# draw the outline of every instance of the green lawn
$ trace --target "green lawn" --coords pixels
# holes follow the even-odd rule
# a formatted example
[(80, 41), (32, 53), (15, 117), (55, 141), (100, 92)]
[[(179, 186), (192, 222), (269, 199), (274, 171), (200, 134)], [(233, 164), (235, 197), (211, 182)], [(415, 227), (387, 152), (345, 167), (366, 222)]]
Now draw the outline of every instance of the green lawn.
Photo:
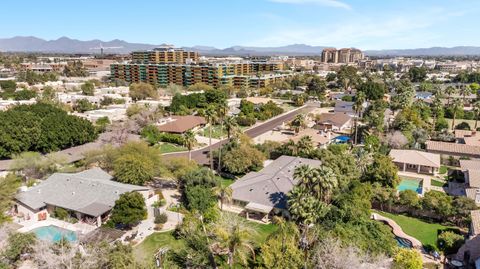
[(219, 177), (219, 179), (221, 183), (222, 186), (229, 186), (235, 182), (235, 180), (233, 179), (231, 179)]
[(187, 148), (186, 148), (182, 146), (177, 145), (169, 143), (164, 143), (160, 144), (156, 147), (161, 151), (162, 155), (163, 153), (167, 153), (183, 151), (187, 151)]
[(439, 174), (446, 174), (448, 171), (448, 167), (443, 165), (439, 168)]
[(433, 179), (431, 179), (431, 185), (434, 186), (439, 187), (443, 187), (447, 185), (447, 183), (445, 183), (445, 182)]
[(154, 233), (146, 238), (142, 243), (134, 248), (134, 256), (136, 260), (143, 263), (150, 260), (153, 262), (153, 255), (157, 252), (159, 248), (163, 247), (167, 247), (171, 249), (176, 249), (180, 248), (184, 246), (184, 241), (175, 239), (173, 235), (173, 231), (168, 232)]
[(440, 224), (428, 223), (422, 220), (402, 215), (397, 215), (389, 213), (377, 211), (376, 212), (381, 215), (387, 217), (395, 221), (402, 229), (405, 233), (419, 240), (424, 246), (429, 245), (436, 245), (437, 237), (439, 231), (449, 229), (456, 229), (455, 227), (451, 227), (445, 226)]
[[(221, 130), (221, 125), (213, 125), (212, 132), (212, 138), (220, 139), (221, 138), (224, 136), (226, 136), (226, 132)], [(207, 126), (200, 131), (199, 134), (206, 137), (209, 137), (209, 132), (210, 126)]]
[(259, 245), (263, 244), (266, 241), (267, 237), (278, 229), (278, 226), (277, 226), (273, 224), (265, 224), (253, 223), (253, 227), (254, 226), (257, 233), (255, 236), (255, 242)]

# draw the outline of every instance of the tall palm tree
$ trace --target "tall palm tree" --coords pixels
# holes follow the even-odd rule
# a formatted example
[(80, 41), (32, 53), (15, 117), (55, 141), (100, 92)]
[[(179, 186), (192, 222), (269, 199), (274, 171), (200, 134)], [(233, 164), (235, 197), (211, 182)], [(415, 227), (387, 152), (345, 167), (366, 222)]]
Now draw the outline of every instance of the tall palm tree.
[(209, 131), (209, 150), (210, 166), (211, 170), (215, 170), (213, 168), (213, 160), (212, 147), (211, 149), (212, 143), (212, 132), (213, 124), (216, 118), (216, 111), (214, 106), (213, 105), (209, 105), (205, 111), (205, 115), (207, 123), (208, 123)]
[(299, 114), (289, 123), (290, 127), (294, 129), (294, 132), (298, 134), (302, 128), (305, 128), (306, 126), (305, 116), (303, 114)]
[(223, 205), (224, 203), (228, 203), (232, 201), (232, 197), (233, 191), (230, 187), (220, 183), (217, 186), (213, 188), (213, 191), (218, 198), (219, 198), (221, 205), (221, 210), (223, 210)]
[(433, 123), (433, 127), (435, 130), (436, 123), (440, 114), (443, 113), (443, 105), (441, 101), (440, 97), (436, 96), (433, 101), (432, 105)]
[(309, 156), (312, 151), (313, 153), (314, 148), (313, 141), (311, 136), (304, 136), (300, 138), (300, 139), (297, 143), (298, 152), (302, 155)]
[(475, 125), (474, 130), (477, 130), (477, 127), (478, 119), (480, 115), (480, 101), (476, 101), (473, 106), (473, 108), (475, 115)]
[(227, 132), (227, 138), (230, 139), (232, 135), (238, 127), (238, 125), (236, 121), (235, 117), (231, 116), (226, 116), (228, 117), (225, 117), (224, 121), (223, 121), (225, 129)]
[(355, 112), (356, 114), (354, 126), (355, 130), (354, 144), (357, 144), (357, 138), (358, 120), (361, 116), (362, 106), (366, 99), (366, 96), (364, 92), (363, 91), (359, 91), (356, 95), (354, 105)]
[(445, 95), (446, 93), (448, 97), (447, 100), (447, 105), (450, 105), (451, 97), (451, 95), (455, 93), (456, 91), (456, 89), (454, 87), (450, 86), (448, 86), (445, 90)]
[(328, 203), (330, 202), (330, 198), (333, 191), (338, 185), (338, 180), (333, 172), (330, 168), (322, 166), (317, 168), (312, 168), (307, 165), (303, 165), (296, 168), (294, 172), (294, 178), (298, 180), (298, 185), (302, 186), (311, 191), (316, 198)]
[(195, 145), (196, 145), (197, 141), (195, 137), (195, 133), (191, 130), (189, 130), (183, 134), (183, 143), (186, 148), (187, 146), (187, 148), (189, 152), (189, 160), (191, 160), (191, 151)]
[(252, 242), (255, 235), (255, 231), (246, 220), (234, 214), (223, 212), (220, 216), (219, 220), (212, 225), (212, 230), (215, 237), (215, 241), (213, 249), (216, 249), (218, 254), (226, 254), (228, 257), (227, 263), (231, 269), (239, 259), (244, 266), (247, 263), (250, 253), (255, 261), (255, 253)]
[[(228, 111), (228, 106), (226, 102), (226, 101), (218, 105), (217, 106), (217, 116), (216, 114), (217, 119), (219, 119), (221, 125), (220, 129), (223, 137), (224, 124), (224, 120)], [(219, 173), (221, 168), (222, 151), (222, 147), (219, 147), (219, 152), (217, 169)]]
[(461, 100), (458, 99), (454, 100), (454, 101), (452, 105), (453, 111), (452, 127), (451, 127), (453, 131), (455, 127), (455, 123), (456, 117), (460, 109), (463, 109), (463, 102)]
[(462, 97), (463, 97), (463, 102), (465, 103), (466, 100), (466, 96), (468, 96), (472, 94), (472, 88), (471, 90), (470, 86), (463, 86), (461, 87), (459, 92)]

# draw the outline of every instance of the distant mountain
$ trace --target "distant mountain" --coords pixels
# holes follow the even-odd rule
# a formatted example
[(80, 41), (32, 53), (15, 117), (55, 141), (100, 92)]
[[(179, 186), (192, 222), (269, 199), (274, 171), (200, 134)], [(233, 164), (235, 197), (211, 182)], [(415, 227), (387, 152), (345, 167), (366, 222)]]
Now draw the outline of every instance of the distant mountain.
[(46, 40), (30, 36), (24, 37), (18, 36), (11, 38), (0, 38), (0, 51), (17, 52), (37, 52), (60, 53), (99, 53), (99, 49), (93, 49), (101, 46), (106, 47), (121, 47), (114, 49), (104, 49), (105, 53), (129, 53), (136, 50), (148, 50), (157, 47), (158, 45), (135, 43), (129, 43), (125, 41), (116, 39), (111, 41), (92, 40), (88, 41), (83, 41), (64, 37), (54, 40)]
[(455, 47), (448, 48), (444, 47), (435, 47), (427, 48), (409, 49), (387, 50), (368, 50), (364, 53), (369, 56), (459, 56), (466, 55), (470, 56), (475, 55), (480, 55), (480, 47), (470, 46), (459, 46)]
[[(137, 43), (131, 43), (117, 39), (109, 41), (96, 40), (83, 41), (64, 37), (54, 40), (46, 40), (31, 36), (18, 36), (11, 38), (0, 38), (0, 51), (15, 52), (36, 52), (59, 53), (99, 53), (98, 47), (122, 47), (114, 49), (105, 49), (104, 53), (119, 53), (126, 54), (138, 50), (150, 50), (161, 45)], [(210, 46), (203, 46), (183, 47), (186, 49), (197, 51), (202, 55), (223, 56), (267, 56), (276, 55), (303, 56), (320, 55), (325, 46), (313, 46), (302, 44), (293, 44), (288, 46), (272, 47), (234, 46), (224, 49), (220, 49)], [(397, 50), (366, 50), (365, 54), (371, 56), (427, 56), (450, 55), (480, 55), (480, 47), (468, 46), (460, 46), (449, 48), (439, 47)]]

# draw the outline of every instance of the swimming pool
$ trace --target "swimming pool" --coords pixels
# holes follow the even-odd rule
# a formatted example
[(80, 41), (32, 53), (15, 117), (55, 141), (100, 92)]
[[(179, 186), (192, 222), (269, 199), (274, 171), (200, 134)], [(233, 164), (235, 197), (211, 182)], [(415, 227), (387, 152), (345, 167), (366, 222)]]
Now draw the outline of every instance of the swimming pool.
[(412, 248), (413, 246), (411, 241), (407, 239), (401, 237), (395, 236), (395, 240), (396, 240), (399, 247), (404, 248)]
[(408, 190), (412, 190), (420, 194), (422, 193), (422, 180), (418, 179), (403, 177), (402, 176), (400, 184), (397, 186), (397, 190), (400, 191)]
[(65, 229), (52, 225), (48, 226), (46, 226), (37, 228), (32, 230), (32, 232), (36, 235), (38, 239), (43, 240), (47, 240), (53, 242), (59, 242), (63, 238), (70, 242), (78, 241), (77, 240), (77, 234), (73, 231)]

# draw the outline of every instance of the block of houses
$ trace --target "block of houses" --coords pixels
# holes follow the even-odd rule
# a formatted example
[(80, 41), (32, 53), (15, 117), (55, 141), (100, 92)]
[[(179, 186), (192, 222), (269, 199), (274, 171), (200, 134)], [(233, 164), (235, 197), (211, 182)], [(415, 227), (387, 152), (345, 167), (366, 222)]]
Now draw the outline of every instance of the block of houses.
[(410, 150), (392, 149), (389, 154), (393, 161), (398, 167), (399, 171), (408, 172), (412, 172), (420, 174), (436, 174), (441, 165), (440, 160), (440, 155), (416, 150)]
[(343, 113), (339, 113), (335, 112), (336, 113), (324, 113), (320, 114), (318, 119), (314, 128), (315, 129), (323, 131), (335, 131), (340, 132), (352, 128), (352, 117), (347, 114)]
[(234, 182), (231, 186), (233, 192), (232, 196), (234, 205), (239, 207), (244, 211), (247, 218), (253, 218), (268, 221), (270, 214), (289, 216), (287, 209), (287, 195), (297, 183), (293, 176), (295, 168), (302, 165), (309, 165), (313, 167), (317, 167), (321, 165), (321, 161), (317, 160), (288, 156), (282, 156), (277, 159), (261, 170), (257, 172), (251, 172)]
[(157, 125), (158, 129), (162, 132), (182, 134), (190, 130), (195, 130), (205, 125), (206, 121), (204, 117), (189, 115), (187, 116), (173, 116), (166, 118), (160, 120)]
[(74, 217), (81, 221), (99, 226), (107, 219), (116, 201), (121, 194), (128, 192), (140, 192), (146, 200), (152, 193), (148, 187), (120, 183), (112, 180), (112, 176), (98, 167), (89, 169), (78, 173), (55, 173), (48, 178), (37, 185), (17, 194), (15, 198), (14, 211), (18, 216), (22, 215), (26, 219), (42, 220), (42, 216), (48, 216), (53, 213), (56, 208), (62, 208), (66, 210)]

